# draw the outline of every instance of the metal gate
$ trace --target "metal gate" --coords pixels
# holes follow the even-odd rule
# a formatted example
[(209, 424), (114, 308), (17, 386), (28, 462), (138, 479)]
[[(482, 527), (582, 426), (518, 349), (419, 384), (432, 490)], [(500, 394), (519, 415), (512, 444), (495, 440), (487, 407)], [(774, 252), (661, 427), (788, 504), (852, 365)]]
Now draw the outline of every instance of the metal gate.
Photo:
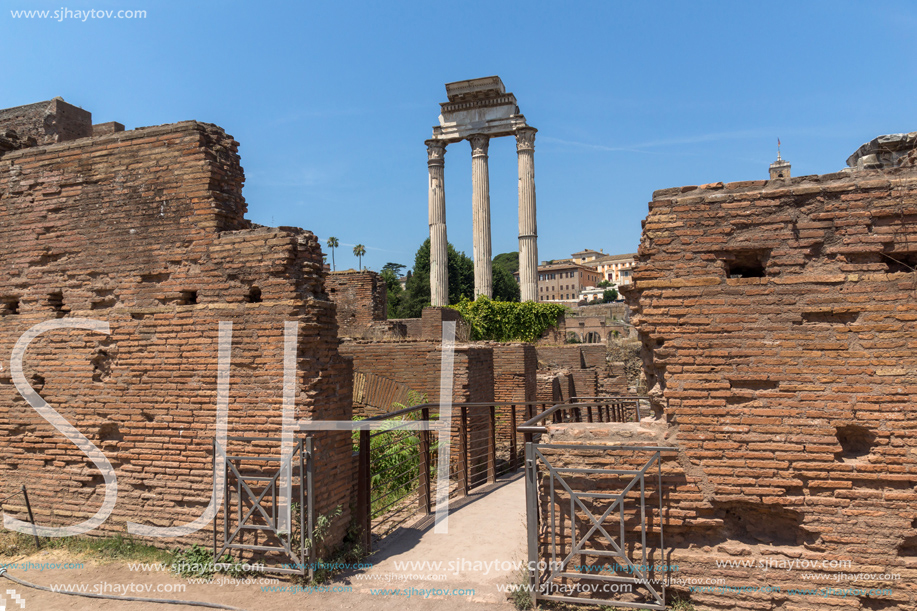
[[(282, 505), (278, 483), (283, 473), (280, 452), (267, 455), (228, 454), (226, 449), (214, 439), (214, 482), (218, 481), (218, 458), (223, 456), (223, 478), (222, 537), (218, 544), (218, 514), (213, 521), (214, 563), (229, 550), (241, 550), (263, 554), (280, 554), (284, 560), (278, 567), (264, 563), (262, 570), (267, 572), (314, 576), (315, 558), (313, 512), (313, 438), (296, 439), (290, 461), (291, 494), (288, 501), (299, 505), (291, 509), (290, 530), (282, 530), (280, 520)], [(273, 442), (283, 447), (280, 438), (229, 436), (226, 442)], [(258, 543), (243, 542), (246, 533), (251, 533)], [(277, 470), (267, 468), (270, 463), (278, 463)]]
[[(658, 528), (659, 558), (665, 558), (662, 522), (662, 490), (661, 453), (676, 449), (662, 446), (634, 446), (546, 444), (528, 442), (526, 446), (526, 488), (529, 566), (533, 603), (543, 600), (659, 610), (665, 610), (665, 576), (656, 579), (656, 568), (666, 571), (666, 566), (650, 567), (653, 543), (647, 536), (647, 509), (652, 513), (656, 508), (647, 506), (647, 481), (652, 486), (658, 501), (658, 511), (655, 515)], [(574, 467), (560, 464), (562, 457), (570, 458), (596, 451), (602, 452), (597, 461), (618, 460), (634, 468)], [(639, 520), (639, 532), (628, 541), (626, 523), (629, 518), (634, 531), (635, 521)], [(587, 558), (599, 558), (603, 564), (588, 563)], [(602, 491), (595, 491), (597, 481), (603, 484)], [(640, 453), (649, 453), (649, 459), (638, 458)], [(575, 459), (574, 464), (582, 464), (583, 459)], [(630, 556), (639, 556), (639, 564)], [(587, 596), (573, 596), (574, 591)]]

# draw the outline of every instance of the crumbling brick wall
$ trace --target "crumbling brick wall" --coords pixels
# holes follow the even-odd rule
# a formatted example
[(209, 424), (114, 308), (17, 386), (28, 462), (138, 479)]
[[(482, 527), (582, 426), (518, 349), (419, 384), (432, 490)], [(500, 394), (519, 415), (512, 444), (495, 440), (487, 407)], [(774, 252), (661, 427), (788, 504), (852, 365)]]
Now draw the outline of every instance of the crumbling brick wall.
[(93, 136), (93, 130), (91, 113), (67, 103), (59, 97), (52, 100), (0, 110), (0, 134), (12, 129), (21, 140), (30, 140), (39, 145), (49, 144)]
[(334, 272), (328, 274), (326, 281), (327, 292), (336, 305), (338, 327), (341, 335), (359, 337), (360, 333), (374, 322), (387, 320), (387, 293), (385, 284), (378, 273), (371, 271), (350, 271)]
[[(106, 455), (115, 469), (119, 500), (101, 530), (124, 533), (126, 521), (164, 526), (184, 524), (200, 516), (210, 500), (212, 447), (215, 429), (218, 323), (232, 322), (228, 434), (280, 436), (285, 322), (299, 323), (296, 357), (296, 418), (351, 419), (351, 372), (349, 362), (338, 354), (334, 306), (324, 292), (321, 249), (313, 233), (293, 228), (255, 228), (244, 218), (243, 177), (235, 141), (215, 125), (185, 122), (5, 152), (0, 159), (0, 352), (3, 366), (0, 376), (0, 495), (7, 495), (27, 483), (38, 522), (49, 526), (74, 525), (98, 511), (106, 488), (97, 469), (27, 403), (13, 385), (9, 358), (18, 339), (34, 325), (48, 320), (86, 318), (107, 323), (108, 333), (63, 328), (36, 337), (24, 355), (24, 375), (35, 390)], [(329, 513), (339, 504), (344, 512), (329, 534), (330, 544), (340, 540), (350, 515), (350, 435), (330, 432), (316, 435), (316, 490), (320, 491), (317, 513)], [(22, 519), (22, 506), (3, 508)], [(191, 538), (207, 542), (209, 528)]]
[[(681, 471), (669, 478), (667, 540), (672, 545), (671, 562), (681, 567), (681, 577), (719, 577), (732, 586), (779, 586), (783, 593), (696, 592), (691, 596), (705, 608), (754, 609), (873, 609), (913, 609), (917, 603), (915, 558), (917, 554), (917, 434), (910, 423), (917, 414), (917, 310), (917, 171), (893, 169), (667, 189), (655, 192), (644, 227), (634, 287), (626, 293), (644, 349), (645, 373), (656, 411), (676, 433)], [(816, 568), (764, 571), (760, 566), (720, 568), (715, 563), (738, 559), (759, 563), (810, 560)], [(787, 590), (854, 587), (892, 590), (882, 595), (787, 595)], [(900, 575), (900, 581), (884, 578), (854, 584), (838, 574)], [(815, 573), (829, 580), (805, 580), (803, 573)], [(847, 568), (830, 568), (833, 561), (851, 562)]]

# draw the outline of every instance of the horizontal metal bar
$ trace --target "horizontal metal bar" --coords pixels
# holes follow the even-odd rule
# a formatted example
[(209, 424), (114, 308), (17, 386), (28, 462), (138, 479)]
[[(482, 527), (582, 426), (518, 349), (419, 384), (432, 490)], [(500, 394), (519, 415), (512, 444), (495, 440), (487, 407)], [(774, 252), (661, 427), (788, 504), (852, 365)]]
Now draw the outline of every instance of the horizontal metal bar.
[(279, 456), (243, 456), (229, 455), (225, 457), (229, 460), (236, 460), (259, 461), (267, 462), (272, 461), (279, 461), (283, 458)]
[(616, 498), (622, 495), (619, 494), (603, 493), (593, 493), (577, 492), (575, 496), (582, 498), (582, 497), (597, 498)]
[(594, 605), (599, 605), (606, 603), (610, 606), (625, 607), (643, 609), (649, 609), (655, 611), (666, 611), (666, 606), (647, 602), (642, 603), (622, 602), (624, 601), (605, 599), (571, 597), (565, 596), (547, 595), (538, 593), (536, 597), (540, 600), (547, 600), (561, 602), (565, 602)]
[[(267, 566), (263, 566), (259, 565), (258, 570), (266, 573), (287, 574), (301, 575), (306, 571), (300, 570), (288, 568), (274, 568)], [(298, 564), (307, 564), (305, 563), (295, 563)]]
[(623, 470), (603, 469), (581, 468), (555, 467), (552, 469), (556, 472), (577, 473), (608, 474), (613, 475), (636, 475), (643, 472), (640, 470)]
[(652, 451), (677, 451), (679, 448), (668, 446), (642, 446), (620, 445), (588, 445), (580, 444), (576, 445), (572, 444), (537, 444), (539, 449), (569, 449), (592, 450), (629, 450)]
[(253, 545), (237, 544), (229, 544), (224, 547), (230, 549), (234, 549), (256, 551), (280, 551), (286, 553), (286, 548), (282, 547), (266, 546)]
[[(273, 442), (282, 443), (283, 439), (279, 437), (259, 437), (237, 436), (227, 436), (226, 439), (228, 441), (269, 441)], [(301, 441), (301, 438), (294, 438), (294, 443)]]
[(637, 585), (646, 585), (644, 580), (636, 577), (621, 577), (591, 573), (564, 572), (554, 575), (554, 578), (566, 577), (567, 578), (575, 578), (580, 579), (587, 578), (590, 580), (619, 583), (627, 583)]
[[(242, 530), (274, 530), (272, 526), (266, 525), (258, 525), (244, 524), (238, 527), (238, 528)], [(229, 525), (232, 526), (232, 524)]]
[(580, 550), (576, 552), (576, 555), (593, 556), (611, 556), (622, 557), (621, 553), (610, 550)]

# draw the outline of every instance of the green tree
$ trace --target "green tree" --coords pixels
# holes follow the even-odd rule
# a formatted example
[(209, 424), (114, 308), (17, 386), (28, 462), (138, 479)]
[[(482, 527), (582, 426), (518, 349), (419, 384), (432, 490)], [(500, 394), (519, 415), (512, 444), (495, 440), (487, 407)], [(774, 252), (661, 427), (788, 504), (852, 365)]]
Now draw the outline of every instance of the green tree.
[(391, 271), (396, 277), (400, 277), (403, 269), (407, 266), (402, 264), (391, 262), (387, 262), (382, 268), (383, 272), (387, 270)]
[(339, 242), (337, 238), (332, 236), (328, 238), (327, 242), (327, 246), (331, 249), (332, 259), (332, 265), (333, 271), (336, 271), (335, 267), (335, 263), (334, 254), (335, 248), (339, 246)]
[(401, 285), (398, 274), (386, 265), (381, 272), (381, 276), (387, 287), (387, 314), (388, 318), (397, 318), (401, 317), (401, 306), (404, 296), (404, 290)]
[(618, 293), (616, 289), (612, 288), (604, 291), (603, 294), (603, 303), (606, 303), (616, 301), (618, 297)]
[(503, 267), (494, 265), (492, 269), (493, 275), (493, 298), (498, 301), (515, 302), (520, 301), (520, 288), (512, 274)]
[(511, 275), (519, 269), (519, 252), (508, 252), (499, 254), (493, 258), (493, 268), (501, 267), (507, 271)]
[[(430, 304), (431, 300), (430, 279), (430, 240), (426, 239), (416, 252), (412, 275), (408, 278), (406, 290), (398, 312), (398, 317), (405, 318), (416, 318), (421, 316), (422, 309)], [(472, 298), (474, 293), (474, 278), (473, 263), (470, 257), (461, 252), (456, 251), (451, 244), (447, 244), (447, 261), (449, 292), (449, 304), (458, 304), (463, 297)]]
[(362, 270), (362, 258), (366, 253), (365, 246), (361, 244), (357, 244), (353, 249), (353, 254), (358, 257), (358, 269)]
[(612, 283), (607, 280), (601, 280), (597, 285), (598, 288), (608, 288), (612, 286)]

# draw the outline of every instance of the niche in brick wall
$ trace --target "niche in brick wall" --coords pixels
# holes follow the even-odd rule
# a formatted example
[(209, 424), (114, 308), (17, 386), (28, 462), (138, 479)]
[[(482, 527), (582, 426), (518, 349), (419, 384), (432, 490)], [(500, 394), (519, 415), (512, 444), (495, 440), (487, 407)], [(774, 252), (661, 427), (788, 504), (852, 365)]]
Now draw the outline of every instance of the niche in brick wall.
[(770, 249), (751, 249), (747, 250), (739, 250), (726, 252), (719, 255), (724, 264), (726, 275), (729, 278), (760, 278), (765, 277), (767, 264), (770, 253)]
[(48, 295), (48, 305), (52, 310), (57, 318), (63, 317), (69, 310), (69, 308), (65, 308), (62, 291), (55, 291)]
[(259, 287), (256, 286), (251, 288), (246, 296), (245, 301), (249, 303), (258, 303), (262, 302), (262, 295), (261, 291)]
[(849, 312), (804, 312), (802, 315), (802, 322), (809, 324), (826, 323), (824, 324), (840, 325), (851, 324), (856, 322), (861, 312), (851, 311)]
[(794, 546), (813, 543), (817, 540), (818, 536), (802, 527), (803, 518), (800, 513), (779, 505), (736, 501), (734, 502), (713, 502), (716, 508), (715, 515), (722, 520), (721, 534), (728, 540), (734, 540), (747, 544), (767, 544), (781, 546)]
[(5, 297), (0, 297), (0, 316), (11, 315), (18, 315), (20, 308), (20, 302), (18, 297), (9, 296)]
[(90, 360), (93, 370), (92, 378), (94, 382), (102, 382), (106, 380), (110, 377), (112, 366), (117, 348), (113, 345), (112, 339), (104, 339), (95, 350), (95, 356)]
[(845, 425), (836, 428), (836, 434), (837, 440), (842, 449), (841, 452), (835, 453), (835, 460), (856, 460), (868, 455), (874, 449), (876, 437), (875, 434), (865, 427), (857, 425)]
[(917, 269), (917, 253), (913, 252), (898, 252), (887, 254), (883, 253), (883, 257), (888, 273), (913, 272)]

